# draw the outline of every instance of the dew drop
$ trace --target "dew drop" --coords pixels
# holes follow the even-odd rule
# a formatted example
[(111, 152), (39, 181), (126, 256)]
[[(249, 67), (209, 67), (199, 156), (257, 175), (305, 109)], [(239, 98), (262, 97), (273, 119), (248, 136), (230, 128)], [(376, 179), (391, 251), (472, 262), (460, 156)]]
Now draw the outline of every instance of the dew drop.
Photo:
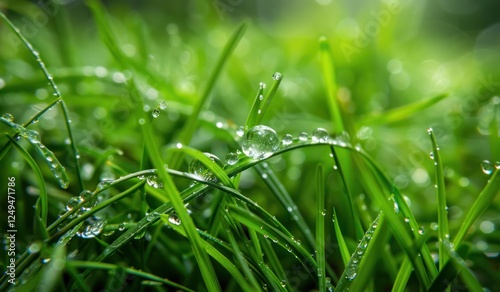
[(420, 235), (424, 235), (425, 231), (424, 227), (422, 226), (421, 226), (418, 231), (418, 232)]
[(138, 122), (140, 125), (144, 125), (145, 124), (145, 120), (142, 118), (141, 117), (138, 121)]
[(244, 134), (244, 128), (245, 127), (241, 126), (236, 130), (236, 134), (238, 137), (242, 137)]
[(119, 232), (120, 231), (124, 231), (126, 227), (125, 228), (125, 223), (120, 223), (118, 227)]
[(262, 125), (258, 125), (249, 130), (244, 137), (242, 143), (242, 151), (249, 157), (255, 159), (263, 159), (268, 157), (272, 155), (279, 147), (280, 141), (276, 133), (272, 128)]
[(6, 113), (2, 116), (2, 120), (3, 119), (9, 122), (13, 122), (14, 120), (14, 116), (13, 118), (12, 114), (8, 113)]
[(429, 156), (430, 158), (430, 159), (434, 160), (435, 159), (434, 152), (430, 152)]
[(278, 81), (282, 79), (282, 74), (279, 72), (275, 72), (272, 77), (274, 79), (272, 80)]
[(181, 220), (178, 217), (177, 213), (173, 212), (170, 215), (169, 213), (168, 221), (173, 224), (175, 225), (179, 225), (181, 224)]
[(286, 282), (287, 284), (286, 280), (281, 280), (281, 285), (284, 289), (286, 286)]
[(105, 220), (94, 218), (91, 217), (86, 220), (84, 225), (81, 227), (77, 233), (77, 237), (78, 236), (82, 238), (93, 238), (101, 233), (103, 229), (105, 224)]
[[(215, 182), (219, 181), (218, 180), (214, 173), (204, 164), (200, 161), (196, 159), (194, 159), (190, 164), (188, 169), (189, 173), (193, 174), (199, 177), (204, 180)], [(205, 157), (206, 156), (216, 164), (220, 167), (223, 167), (222, 163), (218, 157), (210, 153), (204, 153)]]
[(261, 96), (260, 94), (258, 98), (260, 98), (258, 99), (262, 101), (264, 98), (265, 97), (261, 94)]
[(324, 129), (322, 128), (318, 128), (312, 132), (312, 141), (318, 143), (318, 142), (321, 143), (328, 142), (329, 138), (328, 132)]
[(160, 115), (160, 110), (158, 108), (154, 108), (156, 109), (153, 109), (152, 114), (153, 118), (158, 118)]
[(410, 221), (410, 219), (406, 217), (405, 219), (404, 217), (404, 221), (407, 223), (411, 222)]
[(69, 211), (73, 210), (76, 207), (82, 202), (82, 200), (80, 196), (74, 196), (69, 199), (66, 204), (66, 210)]
[(264, 82), (260, 82), (259, 85), (260, 89), (265, 89), (266, 88), (266, 84)]
[(289, 134), (285, 134), (282, 139), (282, 143), (284, 146), (288, 146), (288, 145), (292, 144), (293, 140), (293, 136)]
[(300, 141), (306, 141), (310, 138), (309, 137), (308, 133), (304, 132), (301, 132), (298, 137)]
[(486, 174), (488, 175), (492, 174), (495, 169), (495, 167), (491, 162), (487, 160), (483, 160), (481, 164), (482, 171)]
[(226, 161), (228, 165), (233, 165), (237, 163), (239, 159), (238, 160), (238, 155), (235, 153), (231, 152), (226, 155)]
[(326, 209), (324, 209), (321, 213), (322, 216), (326, 216)]
[(167, 108), (167, 104), (166, 101), (161, 101), (159, 104), (159, 108), (163, 110), (165, 110)]
[(157, 189), (158, 188), (162, 188), (163, 186), (163, 185), (160, 179), (155, 175), (148, 175), (146, 179), (148, 185), (152, 187)]
[(146, 220), (150, 222), (151, 221), (155, 219), (155, 214), (151, 213), (147, 213), (146, 216)]

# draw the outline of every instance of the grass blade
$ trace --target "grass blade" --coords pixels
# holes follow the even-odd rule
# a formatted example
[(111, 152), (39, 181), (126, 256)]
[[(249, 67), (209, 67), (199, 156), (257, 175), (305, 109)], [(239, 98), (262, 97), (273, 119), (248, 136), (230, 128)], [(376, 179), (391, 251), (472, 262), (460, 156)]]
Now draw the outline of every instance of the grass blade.
[(257, 120), (259, 116), (263, 114), (261, 108), (261, 104), (263, 99), (264, 87), (262, 84), (259, 87), (258, 91), (246, 120), (244, 129), (247, 130), (251, 128), (256, 125), (257, 125)]
[(280, 84), (283, 77), (282, 73), (276, 72), (273, 76), (273, 80), (274, 80), (273, 84), (270, 90), (264, 97), (261, 104), (260, 109), (260, 113), (257, 115), (256, 120), (256, 124), (260, 124), (262, 120), (265, 113), (266, 113), (269, 106)]
[(449, 229), (445, 189), (445, 184), (444, 179), (443, 168), (440, 156), (439, 148), (437, 144), (435, 136), (433, 131), (431, 128), (427, 130), (430, 137), (433, 149), (432, 152), (432, 156), (434, 160), (435, 169), (436, 185), (438, 212), (438, 229), (439, 251), (439, 266), (441, 270), (445, 263), (448, 259), (447, 252), (445, 252), (444, 242), (449, 240)]
[(341, 256), (341, 257), (343, 261), (344, 267), (346, 267), (349, 261), (351, 255), (346, 244), (341, 230), (340, 227), (336, 213), (335, 208), (333, 208), (333, 217), (334, 229)]
[(442, 94), (426, 99), (420, 100), (416, 102), (397, 108), (381, 113), (373, 114), (369, 116), (365, 117), (359, 121), (359, 125), (372, 124), (388, 124), (393, 123), (404, 120), (413, 115), (418, 113), (427, 108), (437, 103), (442, 100), (448, 96), (447, 94)]
[(319, 164), (316, 171), (317, 180), (316, 189), (316, 249), (317, 274), (319, 283), (319, 291), (326, 291), (326, 283), (325, 256), (325, 214), (326, 216), (325, 204), (324, 183), (322, 166)]

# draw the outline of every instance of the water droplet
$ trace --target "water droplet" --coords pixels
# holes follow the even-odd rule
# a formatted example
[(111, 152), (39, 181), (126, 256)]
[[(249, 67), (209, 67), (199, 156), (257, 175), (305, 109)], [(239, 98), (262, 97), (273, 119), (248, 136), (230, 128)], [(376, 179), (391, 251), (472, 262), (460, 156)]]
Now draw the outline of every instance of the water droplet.
[(321, 277), (322, 273), (322, 269), (320, 268), (318, 268), (317, 271), (317, 276), (320, 277)]
[(310, 138), (309, 137), (308, 133), (304, 132), (301, 132), (299, 135), (299, 140), (302, 141), (306, 141)]
[(35, 119), (31, 122), (34, 124), (38, 123), (39, 121), (39, 119)]
[(434, 156), (434, 152), (430, 152), (429, 156), (430, 158), (430, 159), (434, 160), (435, 158)]
[(51, 258), (42, 258), (41, 261), (42, 264), (48, 264), (51, 260)]
[(237, 163), (239, 159), (238, 160), (238, 155), (235, 153), (231, 152), (226, 155), (226, 161), (228, 165), (233, 165)]
[(167, 108), (167, 104), (166, 101), (161, 101), (159, 104), (159, 108), (163, 110), (165, 110)]
[(109, 179), (105, 179), (103, 180), (98, 184), (96, 189), (99, 190), (101, 190), (108, 187), (113, 181), (114, 180)]
[(41, 248), (41, 242), (36, 242), (32, 244), (31, 244), (28, 249), (28, 252), (31, 254), (39, 252)]
[(328, 142), (329, 138), (328, 132), (324, 129), (322, 128), (318, 128), (312, 132), (312, 141), (317, 143), (319, 142), (321, 143)]
[(176, 143), (176, 148), (180, 149), (184, 148), (183, 147), (182, 143)]
[[(218, 180), (214, 173), (204, 164), (200, 161), (196, 159), (194, 159), (190, 164), (188, 170), (191, 173), (203, 179), (208, 181), (217, 182)], [(205, 157), (206, 156), (216, 164), (220, 167), (223, 167), (222, 163), (218, 157), (210, 153), (204, 153)]]
[(80, 196), (74, 196), (69, 199), (66, 204), (66, 210), (69, 211), (73, 210), (76, 207), (82, 202), (82, 200)]
[(147, 221), (151, 221), (155, 219), (155, 217), (156, 217), (154, 213), (147, 213), (146, 215), (146, 219)]
[(168, 221), (173, 224), (175, 225), (179, 225), (181, 224), (181, 220), (178, 217), (177, 213), (173, 212), (169, 214)]
[(264, 236), (263, 234), (264, 238), (268, 239), (267, 238), (269, 237), (268, 234), (264, 234)]
[(422, 235), (425, 233), (425, 228), (422, 226), (421, 226), (418, 231), (419, 234)]
[(495, 162), (495, 165), (494, 165), (496, 169), (500, 169), (500, 162), (499, 161)]
[(237, 129), (236, 134), (238, 137), (242, 137), (244, 134), (244, 128), (245, 127), (241, 126)]
[(259, 85), (260, 89), (265, 89), (266, 88), (266, 84), (264, 82), (260, 82)]
[(126, 227), (125, 228), (125, 223), (120, 223), (118, 227), (119, 232), (120, 231), (124, 231)]
[(336, 140), (337, 140), (342, 143), (346, 143), (346, 144), (350, 142), (350, 135), (345, 131), (341, 132), (336, 138)]
[(95, 217), (86, 219), (85, 223), (80, 229), (77, 233), (77, 237), (78, 236), (82, 238), (93, 238), (101, 233), (103, 229), (105, 224), (105, 220), (95, 218)]
[(138, 122), (140, 125), (144, 125), (145, 124), (145, 120), (142, 118), (141, 117), (138, 121)]
[(155, 175), (148, 175), (146, 179), (148, 185), (154, 188), (162, 188), (163, 186), (163, 185), (160, 179)]
[(322, 216), (326, 216), (326, 209), (324, 209), (321, 213)]
[(411, 222), (410, 221), (410, 219), (406, 217), (405, 219), (404, 217), (404, 221), (407, 223)]
[(287, 281), (285, 280), (281, 280), (281, 285), (283, 288), (287, 286), (286, 285)]
[(5, 113), (1, 118), (9, 122), (13, 122), (14, 120), (14, 116), (13, 118), (12, 114), (8, 113)]
[(262, 101), (264, 98), (265, 97), (261, 94), (261, 96), (260, 94), (258, 98), (260, 98), (258, 99)]
[(280, 142), (278, 137), (276, 133), (272, 128), (262, 125), (258, 125), (249, 130), (246, 134), (241, 144), (242, 146), (242, 151), (249, 157), (255, 159), (263, 159), (271, 156), (274, 152), (278, 150)]
[(160, 115), (160, 110), (158, 108), (154, 108), (156, 109), (153, 109), (152, 114), (153, 118), (158, 118)]
[(483, 160), (481, 164), (482, 171), (486, 174), (488, 175), (492, 174), (495, 169), (495, 167), (491, 162), (487, 160)]
[(293, 136), (289, 134), (285, 134), (282, 139), (282, 144), (285, 146), (292, 144), (293, 140)]
[(274, 81), (275, 80), (278, 81), (282, 79), (282, 74), (279, 72), (275, 72), (272, 77)]

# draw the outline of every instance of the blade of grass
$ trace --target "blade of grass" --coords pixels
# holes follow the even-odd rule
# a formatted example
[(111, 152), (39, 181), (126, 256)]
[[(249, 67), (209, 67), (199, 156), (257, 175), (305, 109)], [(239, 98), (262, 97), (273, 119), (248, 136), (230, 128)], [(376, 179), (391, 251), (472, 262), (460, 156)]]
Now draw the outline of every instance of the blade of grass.
[[(178, 140), (182, 145), (188, 145), (195, 131), (199, 115), (208, 102), (210, 94), (225, 64), (238, 44), (246, 29), (246, 23), (242, 23), (236, 30), (225, 46), (219, 59), (218, 60), (214, 69), (210, 75), (204, 90), (199, 100), (195, 106), (185, 125), (179, 133)], [(168, 161), (169, 167), (176, 169), (179, 167), (182, 160), (182, 153), (175, 153)]]
[(264, 97), (261, 104), (260, 109), (260, 113), (256, 118), (256, 124), (260, 124), (262, 120), (265, 113), (266, 113), (269, 106), (280, 84), (283, 77), (282, 73), (276, 72), (273, 76), (273, 80), (274, 80), (273, 84), (270, 90)]
[(437, 103), (442, 100), (448, 96), (448, 94), (442, 94), (426, 99), (420, 100), (416, 102), (397, 108), (381, 113), (374, 114), (367, 116), (363, 118), (359, 121), (359, 125), (372, 124), (388, 124), (398, 122), (406, 119), (413, 115), (418, 113), (427, 108)]
[(466, 235), (467, 232), (472, 225), (478, 218), (491, 204), (496, 195), (500, 193), (500, 169), (496, 169), (492, 175), (484, 189), (481, 192), (478, 197), (474, 202), (471, 208), (468, 212), (455, 237), (453, 241), (454, 246), (461, 244)]
[(317, 178), (316, 185), (316, 251), (317, 273), (319, 284), (319, 291), (326, 291), (326, 286), (325, 253), (325, 214), (326, 216), (325, 201), (324, 187), (323, 170), (321, 163), (317, 167), (316, 174)]
[(448, 259), (447, 252), (445, 252), (444, 242), (449, 240), (449, 229), (445, 190), (445, 186), (442, 162), (441, 161), (439, 149), (436, 140), (433, 130), (429, 127), (428, 132), (430, 137), (433, 149), (432, 154), (434, 160), (437, 198), (438, 212), (438, 229), (439, 251), (439, 270), (443, 267), (445, 263)]
[(245, 130), (247, 130), (251, 128), (256, 125), (257, 125), (257, 120), (260, 114), (262, 116), (261, 105), (263, 99), (264, 87), (265, 86), (260, 85), (253, 103), (249, 113), (247, 117), (247, 119), (245, 123)]
[[(172, 287), (186, 291), (194, 291), (190, 289), (167, 279), (142, 271), (136, 270), (132, 268), (124, 268), (125, 272), (132, 275), (146, 279), (159, 282)], [(114, 264), (96, 262), (88, 261), (75, 261), (67, 261), (65, 265), (75, 268), (80, 268), (96, 270), (114, 270), (118, 268), (118, 266)]]
[(341, 256), (344, 266), (345, 267), (346, 267), (349, 261), (351, 255), (346, 244), (341, 230), (340, 227), (336, 213), (335, 208), (333, 208), (333, 218), (332, 220), (334, 224), (334, 229)]

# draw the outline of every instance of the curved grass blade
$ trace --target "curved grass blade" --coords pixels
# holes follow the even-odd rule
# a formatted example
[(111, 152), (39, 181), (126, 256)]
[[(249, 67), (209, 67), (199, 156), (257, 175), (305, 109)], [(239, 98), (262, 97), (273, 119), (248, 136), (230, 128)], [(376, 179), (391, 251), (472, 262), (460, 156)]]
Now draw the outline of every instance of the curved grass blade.
[(381, 113), (374, 114), (367, 116), (363, 118), (359, 121), (359, 125), (372, 124), (388, 124), (398, 122), (402, 120), (406, 119), (413, 115), (418, 113), (427, 108), (437, 103), (442, 100), (448, 96), (448, 94), (442, 94), (426, 99), (420, 100), (416, 102), (406, 105)]
[(343, 260), (344, 267), (346, 267), (349, 261), (351, 255), (345, 242), (340, 226), (338, 222), (338, 218), (336, 214), (335, 208), (333, 208), (333, 217), (334, 229), (338, 244), (342, 260)]
[(432, 156), (434, 160), (435, 169), (436, 185), (438, 212), (438, 229), (439, 251), (439, 265), (440, 269), (442, 268), (448, 259), (447, 253), (444, 249), (444, 242), (449, 240), (449, 229), (445, 190), (445, 186), (442, 162), (441, 161), (439, 150), (433, 130), (429, 127), (428, 132), (430, 137), (433, 149), (432, 152)]
[(476, 199), (461, 225), (459, 230), (453, 241), (454, 246), (458, 246), (463, 240), (467, 232), (472, 225), (483, 212), (489, 207), (496, 195), (500, 194), (500, 169), (496, 169), (489, 180), (487, 184)]
[[(220, 252), (214, 247), (203, 240), (203, 246), (207, 253), (218, 262), (229, 272), (244, 291), (252, 291), (252, 287), (241, 273), (237, 268), (233, 262), (228, 259)], [(168, 215), (162, 214), (161, 219), (173, 229), (177, 232), (187, 238), (185, 231), (180, 226), (170, 223)], [(224, 244), (219, 240), (210, 236), (208, 233), (204, 235), (208, 236), (216, 242), (221, 244), (232, 252), (233, 252), (230, 248)]]
[[(225, 64), (238, 44), (246, 29), (246, 23), (242, 23), (236, 30), (225, 46), (219, 59), (207, 82), (206, 86), (199, 100), (195, 105), (192, 112), (185, 125), (180, 132), (178, 139), (178, 141), (184, 145), (188, 145), (195, 131), (199, 115), (208, 102), (210, 94)], [(178, 168), (182, 159), (182, 153), (176, 153), (168, 161), (169, 166), (174, 169)]]
[(276, 72), (273, 76), (273, 80), (274, 80), (273, 84), (270, 90), (264, 97), (260, 106), (260, 113), (257, 115), (255, 124), (260, 124), (263, 118), (263, 117), (267, 110), (280, 84), (283, 77), (282, 73)]
[(326, 217), (325, 200), (324, 188), (323, 169), (320, 163), (317, 167), (316, 174), (317, 178), (316, 185), (316, 251), (317, 273), (319, 284), (319, 291), (326, 291), (326, 286), (325, 253), (325, 215)]
[(247, 130), (251, 128), (256, 125), (257, 125), (257, 120), (259, 116), (263, 114), (261, 108), (261, 104), (264, 97), (263, 98), (264, 90), (264, 86), (260, 85), (253, 103), (245, 123), (245, 130)]
[[(350, 259), (348, 264), (344, 270), (344, 271), (335, 290), (336, 291), (348, 291), (351, 284), (358, 276), (358, 273), (360, 269), (360, 264), (363, 259), (367, 253), (367, 249), (371, 241), (374, 237), (375, 232), (379, 225), (379, 220), (384, 217), (380, 214), (374, 221), (368, 229), (355, 250)], [(362, 276), (362, 280), (368, 277), (372, 273), (368, 273)], [(366, 270), (362, 270), (364, 274)], [(372, 261), (371, 265), (375, 264)], [(356, 291), (363, 291), (361, 290), (353, 290)]]
[[(48, 210), (48, 198), (46, 190), (45, 182), (41, 171), (36, 163), (29, 153), (20, 146), (10, 135), (6, 135), (12, 144), (16, 149), (24, 158), (28, 163), (33, 170), (38, 183), (40, 195), (41, 222), (42, 222), (44, 229), (46, 229)], [(47, 237), (46, 230), (43, 234)]]
[[(146, 279), (162, 283), (169, 286), (186, 291), (194, 291), (190, 289), (167, 279), (159, 277), (155, 275), (142, 271), (136, 270), (132, 268), (124, 268), (124, 271), (129, 274)], [(80, 268), (96, 270), (114, 270), (118, 268), (118, 266), (113, 264), (104, 263), (88, 261), (67, 261), (66, 265), (76, 268)]]

